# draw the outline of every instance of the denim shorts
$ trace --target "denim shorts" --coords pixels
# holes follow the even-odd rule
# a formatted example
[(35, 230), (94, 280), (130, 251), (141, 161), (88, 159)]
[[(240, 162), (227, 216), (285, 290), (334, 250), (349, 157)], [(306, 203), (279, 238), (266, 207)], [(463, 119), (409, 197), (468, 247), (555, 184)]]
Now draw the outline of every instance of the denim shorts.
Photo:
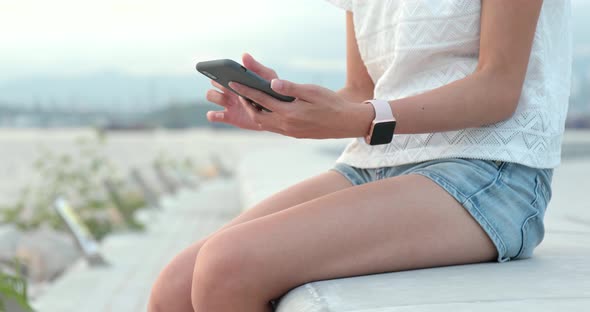
[(533, 250), (544, 238), (544, 215), (551, 196), (551, 184), (553, 169), (541, 169), (510, 162), (461, 158), (447, 158), (390, 167), (370, 168), (358, 168), (342, 163), (337, 163), (330, 169), (342, 173), (354, 186), (386, 178), (410, 174), (417, 174), (427, 177), (442, 187), (460, 203), (480, 225), (494, 243), (498, 253), (498, 262), (532, 257)]

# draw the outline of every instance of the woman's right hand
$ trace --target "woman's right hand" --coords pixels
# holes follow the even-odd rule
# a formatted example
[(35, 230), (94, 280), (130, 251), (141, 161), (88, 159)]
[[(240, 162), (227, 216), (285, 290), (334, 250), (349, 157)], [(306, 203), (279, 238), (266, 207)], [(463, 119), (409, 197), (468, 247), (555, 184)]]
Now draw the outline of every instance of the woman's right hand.
[[(259, 126), (251, 117), (247, 110), (253, 107), (247, 107), (248, 104), (244, 100), (240, 101), (239, 96), (216, 82), (212, 80), (212, 85), (222, 91), (212, 89), (207, 91), (206, 99), (225, 108), (223, 111), (207, 111), (207, 119), (211, 122), (223, 122), (240, 128), (252, 130), (260, 130)], [(242, 57), (242, 62), (245, 67), (259, 75), (263, 78), (269, 81), (278, 77), (275, 71), (263, 65), (257, 61), (249, 54), (245, 53)]]

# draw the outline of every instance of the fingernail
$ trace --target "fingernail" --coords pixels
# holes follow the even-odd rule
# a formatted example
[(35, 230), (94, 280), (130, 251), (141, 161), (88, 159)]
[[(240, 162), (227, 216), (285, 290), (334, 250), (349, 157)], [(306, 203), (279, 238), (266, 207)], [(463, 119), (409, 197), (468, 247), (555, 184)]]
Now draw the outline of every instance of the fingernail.
[(271, 82), (271, 88), (274, 90), (278, 91), (282, 89), (283, 85), (283, 81), (280, 80), (275, 78)]
[(224, 114), (222, 112), (219, 112), (215, 113), (216, 120), (217, 119), (223, 119)]

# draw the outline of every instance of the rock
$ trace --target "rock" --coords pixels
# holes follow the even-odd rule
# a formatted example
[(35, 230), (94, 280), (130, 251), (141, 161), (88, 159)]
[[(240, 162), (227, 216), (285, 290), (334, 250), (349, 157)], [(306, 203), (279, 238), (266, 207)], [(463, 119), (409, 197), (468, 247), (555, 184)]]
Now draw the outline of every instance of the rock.
[(52, 280), (77, 260), (80, 256), (80, 252), (72, 239), (68, 234), (57, 231), (48, 227), (41, 227), (39, 229), (24, 233), (19, 241), (16, 248), (16, 256), (26, 265), (28, 270), (27, 275), (30, 280), (37, 282)]
[(17, 243), (23, 233), (14, 225), (0, 225), (0, 260), (5, 261), (9, 261), (14, 258), (16, 250)]

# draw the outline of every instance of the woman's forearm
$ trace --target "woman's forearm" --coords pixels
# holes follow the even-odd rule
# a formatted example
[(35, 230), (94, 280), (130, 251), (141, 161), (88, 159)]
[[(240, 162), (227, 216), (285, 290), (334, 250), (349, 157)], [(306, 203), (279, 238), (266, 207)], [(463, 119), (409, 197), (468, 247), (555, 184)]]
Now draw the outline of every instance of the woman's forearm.
[[(481, 10), (480, 45), (477, 70), (465, 78), (418, 95), (394, 100), (390, 102), (394, 115), (398, 121), (395, 133), (405, 134), (441, 132), (482, 126), (499, 122), (512, 116), (517, 107), (527, 71), (539, 16), (543, 1), (515, 1), (507, 0), (503, 1), (484, 1)], [(362, 136), (368, 126), (361, 124), (367, 116), (360, 116), (357, 136)], [(348, 110), (355, 111), (354, 107)]]
[[(522, 82), (502, 78), (502, 74), (481, 70), (465, 78), (415, 96), (390, 101), (393, 113), (397, 120), (395, 134), (410, 134), (448, 131), (474, 127), (495, 123), (508, 118), (513, 114), (520, 96)], [(374, 116), (373, 109), (364, 107), (350, 113), (357, 116), (355, 135), (357, 137), (366, 135)]]
[[(289, 81), (274, 79), (271, 83), (272, 89), (278, 93), (295, 97), (297, 105), (286, 105), (263, 92), (235, 83), (229, 84), (234, 90), (273, 111), (273, 114), (259, 114), (248, 103), (243, 103), (254, 123), (262, 129), (297, 138), (347, 138), (362, 137), (368, 134), (374, 115), (373, 106), (362, 102), (373, 97), (369, 88), (346, 87), (336, 93), (320, 86), (294, 83)], [(395, 133), (402, 134), (440, 132), (480, 126), (497, 122), (510, 117), (514, 111), (520, 96), (522, 81), (502, 71), (494, 70), (480, 69), (468, 77), (418, 95), (389, 101), (394, 115), (398, 121)]]

